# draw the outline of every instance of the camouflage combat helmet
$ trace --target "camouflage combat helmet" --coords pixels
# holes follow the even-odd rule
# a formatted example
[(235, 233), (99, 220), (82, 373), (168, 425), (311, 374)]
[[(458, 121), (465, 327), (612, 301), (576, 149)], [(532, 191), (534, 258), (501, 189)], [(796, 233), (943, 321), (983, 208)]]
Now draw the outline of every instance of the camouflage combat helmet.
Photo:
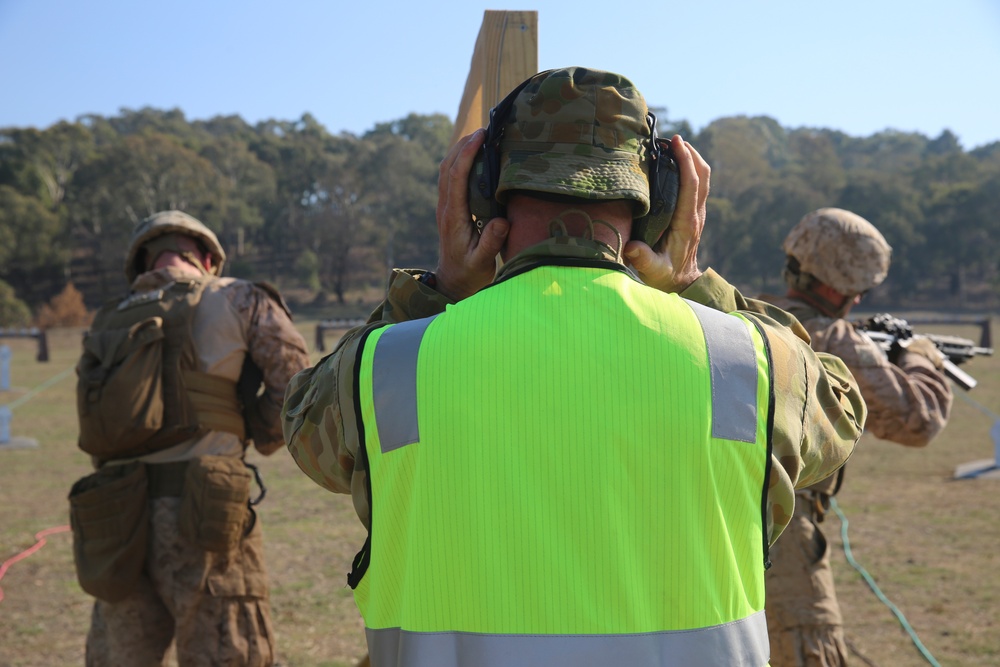
[(141, 221), (134, 229), (125, 263), (125, 272), (130, 284), (146, 268), (140, 265), (143, 259), (139, 251), (149, 242), (169, 234), (180, 234), (194, 238), (202, 243), (212, 258), (212, 274), (220, 276), (226, 259), (226, 255), (215, 234), (197, 219), (181, 211), (171, 210), (156, 213)]
[(823, 208), (807, 214), (789, 233), (781, 246), (786, 254), (797, 261), (799, 271), (810, 275), (831, 287), (844, 296), (856, 296), (880, 284), (887, 275), (891, 258), (891, 248), (882, 235), (870, 222), (855, 213), (837, 208)]
[(621, 75), (594, 69), (571, 67), (542, 72), (531, 79), (517, 95), (504, 125), (499, 180), (496, 191), (497, 201), (505, 203), (509, 191), (524, 190), (591, 200), (631, 199), (635, 202), (634, 217), (646, 216), (650, 206), (647, 155), (651, 134), (646, 103), (642, 95), (630, 80)]

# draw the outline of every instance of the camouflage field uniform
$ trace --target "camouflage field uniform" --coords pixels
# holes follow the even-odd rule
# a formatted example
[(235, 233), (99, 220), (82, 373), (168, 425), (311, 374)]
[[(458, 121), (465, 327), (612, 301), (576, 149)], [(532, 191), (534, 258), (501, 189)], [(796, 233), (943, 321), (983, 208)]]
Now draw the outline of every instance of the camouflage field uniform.
[[(772, 355), (776, 402), (773, 432), (773, 473), (768, 494), (768, 528), (772, 543), (792, 517), (795, 485), (807, 485), (831, 475), (849, 455), (864, 420), (866, 409), (851, 375), (838, 359), (804, 352), (806, 332), (787, 314), (762, 302), (748, 300), (710, 269), (680, 296), (725, 312), (739, 311), (757, 319), (764, 327)], [(416, 280), (421, 271), (396, 270), (393, 274), (386, 301), (371, 315), (369, 323), (346, 334), (335, 351), (316, 366), (295, 376), (288, 386), (283, 415), (285, 437), (290, 451), (301, 469), (316, 482), (331, 491), (352, 494), (357, 514), (367, 527), (371, 525), (366, 489), (367, 471), (358, 468), (359, 433), (353, 403), (355, 361), (363, 332), (385, 322), (395, 323), (435, 315), (450, 303), (443, 295)], [(615, 259), (605, 246), (564, 236), (530, 248), (504, 265), (499, 277), (526, 269), (538, 260), (566, 256)]]
[[(179, 497), (150, 498), (150, 536), (145, 570), (133, 595), (114, 603), (97, 600), (87, 641), (86, 663), (89, 667), (160, 666), (173, 639), (181, 667), (204, 665), (264, 666), (273, 664), (274, 634), (271, 624), (260, 520), (237, 549), (227, 553), (206, 552), (178, 534)], [(194, 317), (193, 332), (200, 371), (235, 381), (240, 375), (246, 355), (262, 370), (265, 390), (258, 404), (261, 420), (270, 427), (269, 437), (257, 437), (254, 444), (266, 455), (278, 450), (283, 442), (278, 417), (286, 384), (291, 377), (309, 364), (306, 345), (283, 308), (266, 291), (248, 282), (229, 278), (216, 278), (209, 281)], [(153, 465), (187, 460), (203, 455), (244, 456), (244, 444), (234, 434), (216, 431), (139, 459)], [(168, 267), (139, 275), (131, 287), (134, 292), (152, 291), (182, 276), (175, 268)]]
[[(834, 476), (817, 485), (798, 491), (795, 514), (782, 539), (770, 552), (773, 566), (765, 575), (767, 616), (771, 646), (771, 667), (838, 667), (847, 664), (847, 651), (844, 640), (841, 615), (835, 592), (827, 541), (817, 524), (839, 484), (840, 476)], [(761, 298), (795, 315), (810, 334), (814, 349), (839, 356), (853, 374), (868, 407), (868, 418), (865, 428), (877, 437), (910, 446), (923, 447), (945, 427), (952, 402), (951, 390), (946, 378), (923, 355), (902, 351), (896, 365), (890, 363), (881, 349), (844, 319), (826, 317), (804, 301), (774, 296)]]

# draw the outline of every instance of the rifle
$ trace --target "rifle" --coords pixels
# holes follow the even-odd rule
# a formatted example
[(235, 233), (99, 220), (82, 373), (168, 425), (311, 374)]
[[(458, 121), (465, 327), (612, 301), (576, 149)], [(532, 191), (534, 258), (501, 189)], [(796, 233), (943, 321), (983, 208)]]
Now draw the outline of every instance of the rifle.
[(866, 320), (854, 323), (856, 328), (874, 342), (888, 354), (896, 348), (905, 348), (909, 339), (924, 338), (930, 340), (945, 356), (943, 367), (943, 373), (967, 392), (976, 386), (977, 380), (959, 368), (958, 364), (964, 363), (975, 356), (993, 355), (993, 348), (977, 346), (974, 341), (956, 336), (946, 335), (920, 334), (914, 333), (911, 325), (905, 320), (893, 317), (886, 313), (880, 313)]

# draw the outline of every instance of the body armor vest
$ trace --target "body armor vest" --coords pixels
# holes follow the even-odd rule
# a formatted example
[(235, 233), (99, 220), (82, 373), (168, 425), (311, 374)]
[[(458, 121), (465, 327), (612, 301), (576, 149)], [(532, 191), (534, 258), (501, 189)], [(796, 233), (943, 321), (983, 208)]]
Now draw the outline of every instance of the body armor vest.
[(199, 371), (191, 322), (210, 277), (174, 281), (152, 291), (133, 293), (121, 301), (109, 303), (100, 309), (84, 341), (84, 352), (77, 366), (77, 401), (80, 431), (78, 444), (81, 449), (102, 461), (141, 456), (168, 448), (211, 430), (229, 431), (244, 439), (243, 421), (234, 382)]

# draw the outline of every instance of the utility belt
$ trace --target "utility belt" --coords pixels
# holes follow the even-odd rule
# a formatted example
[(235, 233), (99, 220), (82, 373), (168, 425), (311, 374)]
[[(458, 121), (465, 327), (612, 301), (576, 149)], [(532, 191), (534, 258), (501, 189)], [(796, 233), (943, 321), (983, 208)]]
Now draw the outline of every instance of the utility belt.
[(801, 506), (815, 523), (822, 523), (829, 508), (831, 495), (826, 493), (806, 489), (808, 490), (797, 490), (795, 493), (797, 507)]
[[(263, 500), (266, 491), (257, 468), (239, 458), (219, 456), (204, 456), (186, 461), (158, 464), (135, 462), (106, 465), (75, 483), (69, 495), (74, 557), (78, 579), (82, 588), (95, 597), (110, 602), (119, 601), (131, 593), (144, 567), (150, 532), (150, 499), (179, 497), (178, 526), (182, 538), (207, 551), (226, 553), (238, 548), (243, 537), (249, 534), (256, 522), (255, 506)], [(256, 498), (251, 498), (251, 486), (255, 478), (260, 490)]]
[(796, 507), (802, 506), (808, 511), (811, 519), (816, 523), (822, 523), (830, 506), (830, 499), (837, 494), (842, 485), (846, 468), (842, 466), (835, 474), (809, 487), (795, 491), (796, 501)]
[(187, 393), (197, 420), (201, 427), (211, 431), (222, 431), (234, 434), (242, 441), (246, 441), (246, 434), (244, 418), (237, 394), (237, 383), (233, 381), (206, 373), (194, 371), (181, 371)]

